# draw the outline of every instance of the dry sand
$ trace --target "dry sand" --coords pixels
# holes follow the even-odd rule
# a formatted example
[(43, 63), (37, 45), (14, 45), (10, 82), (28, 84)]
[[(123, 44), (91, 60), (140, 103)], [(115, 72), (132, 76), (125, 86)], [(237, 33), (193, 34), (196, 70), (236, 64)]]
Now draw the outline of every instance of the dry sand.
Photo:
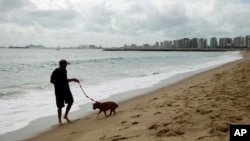
[(244, 59), (233, 62), (212, 70), (198, 74), (180, 82), (145, 95), (121, 103), (116, 115), (105, 118), (102, 112), (97, 120), (96, 117), (97, 112), (72, 123), (55, 128), (27, 141), (122, 141), (136, 141), (140, 140), (147, 141), (164, 141), (168, 140), (181, 141), (229, 141), (229, 124), (250, 124), (250, 52), (244, 52)]

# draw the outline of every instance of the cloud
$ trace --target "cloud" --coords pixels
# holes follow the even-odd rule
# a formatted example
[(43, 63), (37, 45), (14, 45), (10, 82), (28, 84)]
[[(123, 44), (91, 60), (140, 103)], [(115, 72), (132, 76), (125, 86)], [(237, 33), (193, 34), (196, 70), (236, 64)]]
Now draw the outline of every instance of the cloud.
[(28, 0), (14, 0), (16, 1), (12, 0), (0, 0), (0, 9), (1, 7), (0, 11), (3, 12), (5, 11), (8, 12), (12, 10), (21, 9), (31, 7), (35, 6), (32, 4), (34, 3), (32, 3)]
[(7, 24), (12, 24), (20, 26), (20, 28), (24, 27), (27, 28), (27, 26), (42, 26), (42, 27), (50, 29), (61, 28), (65, 27), (66, 28), (71, 26), (71, 22), (73, 19), (77, 17), (77, 15), (75, 11), (67, 9), (52, 10), (39, 10), (35, 5), (30, 2), (26, 0), (26, 1), (21, 2), (21, 0), (16, 3), (14, 1), (2, 0), (1, 6), (0, 7), (6, 10), (0, 14), (0, 23)]
[(76, 0), (20, 0), (16, 1), (0, 0), (0, 27), (4, 32), (0, 33), (1, 40), (3, 45), (7, 45), (13, 42), (14, 38), (16, 44), (30, 44), (29, 37), (33, 37), (33, 44), (43, 44), (49, 46), (76, 46), (80, 44), (94, 44), (106, 46), (121, 46), (124, 44), (131, 44), (154, 43), (155, 41), (170, 40), (186, 37), (200, 37), (209, 38), (213, 36), (221, 37), (226, 36), (230, 37), (250, 34), (250, 28), (249, 30), (250, 21), (248, 17), (250, 12), (250, 5), (249, 1), (243, 0), (188, 0), (118, 0), (86, 0), (82, 1)]

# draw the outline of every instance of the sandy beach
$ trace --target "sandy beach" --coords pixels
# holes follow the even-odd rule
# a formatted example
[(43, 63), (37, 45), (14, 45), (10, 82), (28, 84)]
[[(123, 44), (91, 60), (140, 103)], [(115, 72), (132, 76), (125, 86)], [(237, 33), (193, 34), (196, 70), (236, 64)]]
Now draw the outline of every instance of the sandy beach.
[(97, 120), (97, 112), (74, 122), (58, 127), (52, 129), (25, 141), (113, 141), (136, 141), (140, 140), (149, 141), (164, 141), (168, 140), (181, 141), (229, 141), (229, 124), (250, 124), (250, 80), (250, 52), (243, 52), (245, 58), (196, 75), (177, 83), (160, 89), (151, 93), (120, 103), (116, 115), (105, 118), (102, 112)]

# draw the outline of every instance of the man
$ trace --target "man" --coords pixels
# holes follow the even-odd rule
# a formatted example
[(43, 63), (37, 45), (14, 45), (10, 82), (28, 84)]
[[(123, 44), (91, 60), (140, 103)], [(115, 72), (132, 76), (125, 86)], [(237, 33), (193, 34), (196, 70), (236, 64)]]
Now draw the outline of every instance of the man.
[(59, 61), (59, 67), (55, 69), (52, 73), (50, 82), (54, 84), (56, 100), (57, 107), (58, 109), (58, 115), (59, 125), (62, 125), (61, 117), (62, 115), (62, 109), (65, 105), (63, 104), (66, 103), (67, 105), (65, 114), (63, 118), (69, 123), (71, 122), (68, 117), (68, 114), (74, 101), (69, 86), (69, 82), (73, 81), (79, 83), (79, 80), (75, 78), (69, 79), (67, 77), (67, 72), (66, 68), (69, 63), (65, 60), (64, 59)]

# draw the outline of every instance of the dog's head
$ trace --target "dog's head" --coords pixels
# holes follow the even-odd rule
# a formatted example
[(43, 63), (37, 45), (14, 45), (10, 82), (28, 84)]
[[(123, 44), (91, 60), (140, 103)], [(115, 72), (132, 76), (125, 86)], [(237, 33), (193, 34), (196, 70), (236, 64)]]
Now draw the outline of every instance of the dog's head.
[(99, 102), (95, 102), (97, 103), (93, 103), (93, 108), (94, 110), (98, 108), (99, 108), (101, 103)]

